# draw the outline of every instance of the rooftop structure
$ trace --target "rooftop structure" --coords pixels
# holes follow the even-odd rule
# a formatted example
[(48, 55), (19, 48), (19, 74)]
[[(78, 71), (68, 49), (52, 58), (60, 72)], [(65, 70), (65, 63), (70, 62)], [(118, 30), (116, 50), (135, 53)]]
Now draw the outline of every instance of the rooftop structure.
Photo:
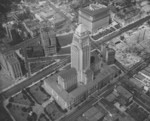
[(116, 90), (117, 90), (118, 93), (126, 99), (128, 100), (128, 99), (132, 98), (133, 95), (127, 90), (121, 86), (117, 86)]
[(149, 78), (150, 80), (150, 73), (145, 70), (142, 70), (140, 73), (147, 78)]
[(92, 107), (86, 111), (83, 115), (86, 119), (90, 119), (92, 117), (97, 113), (100, 111), (96, 108), (94, 107)]
[(62, 86), (62, 88), (69, 92), (70, 92), (76, 88), (77, 86), (77, 73), (75, 69), (76, 68), (70, 68), (72, 69), (62, 71), (59, 73), (58, 80), (58, 84)]
[(143, 82), (135, 78), (131, 78), (130, 81), (133, 85), (134, 86), (138, 88), (138, 89), (142, 89), (144, 87), (144, 83), (141, 83)]
[(57, 81), (57, 77), (53, 78), (47, 78), (45, 81), (45, 85), (44, 85), (47, 92), (51, 93), (53, 97), (54, 94), (55, 96), (54, 97), (58, 104), (62, 105), (63, 109), (65, 109), (69, 107), (70, 107), (70, 106), (73, 102), (74, 101), (74, 97), (65, 90), (59, 85), (58, 85)]
[(27, 31), (28, 32), (30, 33), (31, 37), (35, 37), (39, 32), (40, 25), (38, 20), (32, 20), (28, 19), (24, 21), (23, 24), (25, 28)]
[(118, 22), (119, 24), (120, 22), (120, 25), (124, 26), (130, 23), (136, 19), (139, 19), (140, 17), (140, 9), (139, 9), (135, 7), (131, 6), (131, 7), (124, 8), (118, 11), (120, 12), (116, 13), (115, 17), (114, 15), (114, 20)]
[(69, 79), (71, 78), (69, 77), (77, 76), (77, 73), (75, 68), (71, 68), (71, 69), (63, 71), (60, 72), (59, 75), (60, 76), (65, 80), (63, 81), (71, 81)]
[(45, 21), (49, 21), (49, 23), (57, 28), (61, 27), (65, 22), (66, 20), (63, 16), (58, 13), (51, 8), (48, 3), (44, 3), (44, 4), (39, 6), (35, 8), (36, 7), (31, 7), (31, 10), (32, 12), (35, 16), (40, 22)]
[[(59, 105), (64, 109), (68, 109), (73, 106), (81, 102), (81, 100), (84, 100), (85, 98), (85, 96), (87, 96), (91, 94), (97, 90), (99, 88), (101, 88), (101, 84), (104, 83), (102, 84), (107, 84), (112, 78), (113, 80), (113, 78), (115, 74), (114, 70), (113, 70), (109, 67), (107, 67), (107, 68), (97, 75), (96, 79), (92, 81), (90, 81), (85, 85), (80, 85), (76, 88), (70, 92), (68, 92), (64, 89), (63, 88), (62, 86), (57, 83), (58, 81), (58, 76), (50, 77), (46, 79), (45, 78), (44, 85), (44, 86), (47, 92), (51, 94), (56, 100)], [(92, 90), (93, 86), (94, 87), (96, 86), (95, 90)], [(98, 86), (99, 84), (99, 87)]]
[(66, 19), (58, 13), (55, 13), (53, 18), (51, 22), (52, 22), (52, 25), (53, 23), (56, 29), (57, 29), (63, 26), (63, 25), (66, 21)]
[(79, 25), (76, 29), (75, 34), (79, 36), (80, 37), (81, 37), (88, 34), (88, 32), (84, 25), (83, 24), (79, 24)]
[(94, 18), (93, 20), (94, 22), (94, 19), (99, 18), (99, 17), (102, 18), (106, 17), (109, 11), (109, 10), (105, 5), (97, 4), (90, 4), (90, 5), (84, 8), (81, 8), (80, 11), (85, 13)]
[(45, 7), (42, 7), (36, 10), (33, 10), (33, 14), (34, 13), (36, 18), (40, 21), (49, 20), (51, 20), (55, 13), (56, 13), (53, 9), (48, 6), (43, 6)]
[(139, 80), (144, 80), (145, 78), (146, 77), (139, 73), (135, 75), (134, 74), (134, 78), (138, 79)]
[(79, 23), (81, 23), (85, 25), (88, 30), (88, 31), (92, 32), (92, 33), (97, 31), (99, 29), (103, 27), (104, 27), (108, 26), (109, 22), (110, 15), (109, 14), (109, 10), (106, 6), (98, 4), (92, 4), (84, 8), (81, 8), (79, 11)]

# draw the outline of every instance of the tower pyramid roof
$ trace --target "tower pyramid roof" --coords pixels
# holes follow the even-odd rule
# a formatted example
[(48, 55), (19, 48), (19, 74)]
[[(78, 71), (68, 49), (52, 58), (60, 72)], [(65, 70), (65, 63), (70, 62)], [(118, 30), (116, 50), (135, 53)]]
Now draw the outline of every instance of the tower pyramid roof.
[(88, 32), (84, 25), (83, 24), (79, 24), (75, 31), (76, 34), (80, 36), (81, 36)]

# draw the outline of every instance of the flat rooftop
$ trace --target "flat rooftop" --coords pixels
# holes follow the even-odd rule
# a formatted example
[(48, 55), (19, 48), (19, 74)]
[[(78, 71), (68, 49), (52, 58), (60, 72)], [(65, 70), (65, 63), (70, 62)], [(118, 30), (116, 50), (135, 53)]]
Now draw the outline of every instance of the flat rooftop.
[(55, 90), (56, 93), (65, 101), (69, 103), (73, 101), (72, 98), (73, 98), (72, 95), (71, 95), (59, 85), (58, 86), (57, 79), (58, 75), (56, 76), (50, 77), (45, 79), (46, 84), (50, 86), (53, 90)]
[(128, 99), (132, 97), (132, 94), (127, 90), (123, 87), (121, 86), (117, 86), (116, 90), (117, 90), (119, 94)]
[(90, 4), (90, 5), (84, 8), (81, 8), (80, 11), (85, 13), (89, 15), (90, 16), (94, 17), (98, 15), (100, 15), (102, 17), (107, 15), (109, 10), (108, 7), (105, 6), (100, 4)]
[(57, 12), (54, 16), (53, 22), (56, 24), (57, 24), (66, 20), (65, 18), (58, 13)]
[(24, 21), (24, 22), (28, 28), (39, 27), (39, 21), (37, 20), (32, 20), (28, 19)]
[(56, 93), (67, 102), (73, 101), (71, 100), (77, 97), (85, 92), (89, 89), (90, 89), (99, 82), (102, 81), (113, 73), (115, 73), (113, 69), (108, 66), (107, 68), (106, 66), (105, 70), (104, 68), (102, 72), (97, 75), (95, 80), (91, 81), (90, 81), (85, 85), (81, 85), (79, 86), (75, 89), (69, 93), (60, 86), (59, 86), (57, 82), (57, 78), (59, 74), (52, 77), (47, 78), (45, 81), (47, 85), (48, 85), (56, 91), (54, 92), (58, 92)]

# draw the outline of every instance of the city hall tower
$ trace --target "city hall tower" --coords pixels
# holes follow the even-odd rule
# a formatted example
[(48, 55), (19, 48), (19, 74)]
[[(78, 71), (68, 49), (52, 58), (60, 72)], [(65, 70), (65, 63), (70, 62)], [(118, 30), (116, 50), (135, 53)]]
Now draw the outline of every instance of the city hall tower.
[(86, 81), (85, 77), (86, 73), (90, 68), (90, 50), (91, 50), (89, 37), (89, 33), (85, 28), (83, 24), (80, 24), (75, 31), (73, 38), (73, 40), (71, 46), (71, 67), (74, 67), (76, 70), (78, 74), (78, 82), (82, 84), (85, 84), (85, 79)]

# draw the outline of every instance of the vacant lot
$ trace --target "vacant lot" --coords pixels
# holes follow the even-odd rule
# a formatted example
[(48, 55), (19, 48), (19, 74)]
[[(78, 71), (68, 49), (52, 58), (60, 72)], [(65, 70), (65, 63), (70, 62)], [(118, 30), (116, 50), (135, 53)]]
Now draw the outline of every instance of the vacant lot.
[(2, 105), (1, 103), (0, 105), (0, 121), (13, 121), (5, 109)]
[(29, 108), (28, 110), (28, 108), (21, 105), (13, 104), (9, 103), (7, 106), (8, 109), (16, 121), (29, 121), (27, 119), (29, 114), (28, 114), (30, 110)]
[(34, 102), (23, 92), (19, 93), (13, 97), (11, 97), (9, 101), (13, 103), (20, 104), (24, 105), (29, 106), (33, 105)]

